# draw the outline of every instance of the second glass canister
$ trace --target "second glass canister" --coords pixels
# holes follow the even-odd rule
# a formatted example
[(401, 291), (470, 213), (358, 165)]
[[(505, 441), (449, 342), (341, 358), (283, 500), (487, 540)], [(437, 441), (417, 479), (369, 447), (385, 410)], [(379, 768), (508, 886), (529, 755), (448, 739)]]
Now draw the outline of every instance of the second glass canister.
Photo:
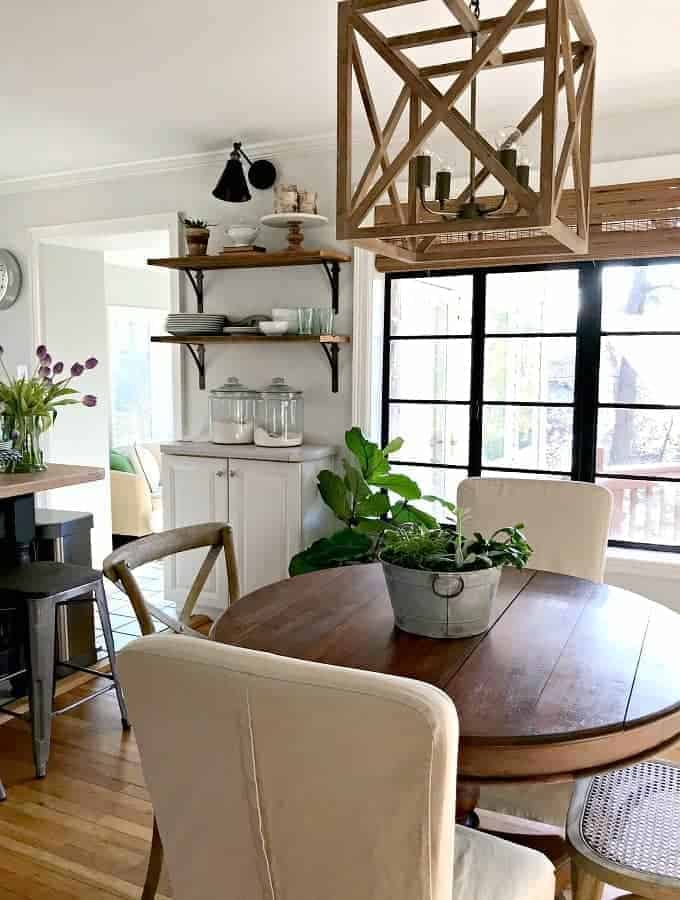
[(271, 383), (259, 392), (256, 400), (254, 442), (258, 446), (280, 447), (297, 446), (303, 444), (304, 414), (304, 404), (302, 391), (294, 389), (287, 385), (283, 378), (273, 378)]

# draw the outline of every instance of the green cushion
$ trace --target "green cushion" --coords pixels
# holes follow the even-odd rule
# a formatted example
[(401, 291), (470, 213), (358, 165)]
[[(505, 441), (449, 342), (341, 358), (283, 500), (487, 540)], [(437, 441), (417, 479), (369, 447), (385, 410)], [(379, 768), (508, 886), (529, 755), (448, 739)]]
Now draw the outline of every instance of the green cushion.
[(135, 470), (131, 462), (128, 457), (116, 450), (110, 450), (110, 468), (112, 471), (116, 471), (135, 474)]

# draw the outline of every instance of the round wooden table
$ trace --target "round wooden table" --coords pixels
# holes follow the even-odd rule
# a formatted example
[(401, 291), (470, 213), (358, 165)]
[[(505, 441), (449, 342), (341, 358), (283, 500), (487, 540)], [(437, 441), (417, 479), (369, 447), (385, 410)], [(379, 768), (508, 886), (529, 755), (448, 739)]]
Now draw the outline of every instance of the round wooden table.
[(570, 577), (534, 571), (504, 570), (491, 629), (485, 635), (459, 640), (433, 640), (397, 631), (380, 564), (323, 571), (273, 584), (245, 596), (221, 616), (212, 632), (216, 641), (317, 662), (415, 678), (441, 688), (454, 700), (460, 720), (459, 820), (470, 815), (477, 803), (480, 783), (567, 781), (589, 773), (621, 766), (664, 749), (680, 736), (680, 616), (646, 599), (623, 590)]

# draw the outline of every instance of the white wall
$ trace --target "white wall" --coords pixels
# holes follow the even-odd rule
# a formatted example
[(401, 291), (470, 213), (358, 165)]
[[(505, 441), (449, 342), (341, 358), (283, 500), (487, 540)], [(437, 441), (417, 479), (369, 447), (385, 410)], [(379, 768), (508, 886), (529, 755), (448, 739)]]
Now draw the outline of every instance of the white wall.
[[(10, 248), (19, 258), (27, 281), (20, 299), (11, 310), (0, 314), (0, 342), (5, 348), (10, 367), (29, 360), (32, 353), (30, 238), (30, 227), (152, 214), (174, 209), (221, 224), (214, 231), (211, 252), (226, 244), (224, 227), (241, 219), (253, 222), (272, 210), (272, 192), (256, 192), (248, 204), (224, 204), (210, 196), (220, 172), (211, 166), (102, 182), (0, 196), (0, 246)], [(351, 420), (351, 349), (343, 348), (340, 354), (340, 393), (330, 394), (330, 370), (319, 346), (269, 347), (259, 344), (256, 351), (242, 347), (208, 348), (207, 387), (217, 386), (233, 373), (244, 382), (257, 388), (278, 374), (305, 391), (307, 440), (338, 444)], [(328, 282), (321, 268), (206, 273), (206, 309), (236, 316), (269, 311), (274, 306), (321, 305), (329, 303)], [(308, 246), (340, 247), (334, 237), (335, 156), (322, 150), (304, 155), (292, 153), (277, 162), (283, 179), (320, 192), (321, 211), (330, 217), (329, 227), (309, 233)], [(198, 391), (196, 370), (185, 354), (186, 391), (185, 402), (185, 434), (196, 434), (208, 425), (208, 393)], [(338, 332), (351, 333), (351, 264), (342, 267)], [(285, 232), (266, 229), (258, 241), (273, 249), (285, 245)], [(191, 288), (185, 294), (188, 309), (194, 309)]]
[(168, 310), (169, 306), (170, 287), (170, 271), (151, 267), (143, 268), (123, 266), (106, 262), (106, 256), (104, 253), (105, 305), (129, 306), (153, 308)]
[(39, 498), (52, 508), (90, 511), (95, 515), (92, 539), (93, 560), (98, 566), (111, 549), (111, 503), (108, 465), (109, 443), (109, 404), (108, 337), (106, 313), (104, 302), (104, 262), (102, 252), (45, 244), (40, 247), (41, 291), (43, 303), (43, 337), (55, 361), (63, 360), (68, 370), (75, 361), (83, 362), (92, 356), (99, 360), (99, 365), (73, 380), (71, 386), (84, 394), (93, 394), (99, 399), (95, 408), (87, 408), (78, 404), (59, 409), (54, 427), (48, 432), (46, 446), (48, 459), (55, 463), (95, 466), (105, 469), (105, 480), (61, 489)]

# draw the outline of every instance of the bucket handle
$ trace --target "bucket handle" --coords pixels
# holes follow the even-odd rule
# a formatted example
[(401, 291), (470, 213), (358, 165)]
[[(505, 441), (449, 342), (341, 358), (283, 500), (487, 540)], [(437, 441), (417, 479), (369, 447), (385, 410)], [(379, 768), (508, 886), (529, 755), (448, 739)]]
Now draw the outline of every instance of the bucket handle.
[(463, 592), (465, 584), (463, 578), (460, 576), (455, 576), (458, 582), (458, 589), (451, 593), (443, 593), (437, 590), (437, 582), (443, 576), (438, 573), (433, 575), (432, 580), (432, 591), (439, 597), (445, 599), (451, 599), (457, 597)]

